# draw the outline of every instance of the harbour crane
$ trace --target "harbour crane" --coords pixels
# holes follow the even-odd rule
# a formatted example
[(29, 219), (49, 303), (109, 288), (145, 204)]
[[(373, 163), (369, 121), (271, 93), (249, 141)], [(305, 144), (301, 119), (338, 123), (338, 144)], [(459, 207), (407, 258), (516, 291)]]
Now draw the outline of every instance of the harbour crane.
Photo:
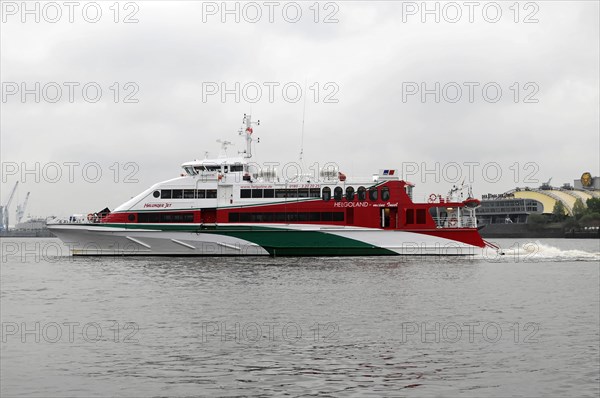
[(24, 201), (21, 205), (17, 205), (16, 216), (16, 223), (14, 224), (20, 223), (22, 219), (25, 212), (30, 194), (30, 192), (27, 192), (26, 197)]
[(9, 208), (12, 201), (18, 185), (18, 181), (17, 181), (9, 197), (7, 202), (5, 206), (0, 206), (0, 230), (2, 231), (6, 231), (8, 230), (9, 218)]

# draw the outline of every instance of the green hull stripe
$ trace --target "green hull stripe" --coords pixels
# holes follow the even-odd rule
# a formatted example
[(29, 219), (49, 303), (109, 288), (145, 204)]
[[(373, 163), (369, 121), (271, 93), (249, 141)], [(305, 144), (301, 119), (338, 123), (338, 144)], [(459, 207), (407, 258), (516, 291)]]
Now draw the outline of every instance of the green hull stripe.
[(395, 252), (357, 240), (321, 231), (307, 231), (259, 226), (206, 226), (200, 227), (196, 225), (165, 225), (115, 224), (105, 224), (99, 226), (106, 226), (131, 229), (154, 229), (162, 231), (174, 231), (218, 234), (233, 237), (254, 243), (262, 247), (272, 256), (350, 256), (373, 255), (398, 255)]

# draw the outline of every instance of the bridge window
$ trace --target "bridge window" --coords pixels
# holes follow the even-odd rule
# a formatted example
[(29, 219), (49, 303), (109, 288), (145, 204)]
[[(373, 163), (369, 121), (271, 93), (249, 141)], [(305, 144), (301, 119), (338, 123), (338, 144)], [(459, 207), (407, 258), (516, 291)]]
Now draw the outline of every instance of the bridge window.
[(184, 168), (184, 169), (188, 175), (195, 175), (196, 173), (192, 166), (187, 166), (185, 167)]
[(368, 192), (369, 198), (372, 201), (377, 201), (378, 199), (378, 191), (376, 187), (371, 187)]
[(343, 189), (340, 187), (336, 187), (334, 190), (334, 199), (337, 201), (341, 201), (342, 199), (343, 193)]
[(357, 192), (358, 200), (361, 201), (365, 201), (367, 195), (365, 187), (362, 186), (358, 188)]
[(322, 191), (322, 199), (325, 201), (329, 201), (331, 198), (331, 189), (328, 187), (324, 187)]

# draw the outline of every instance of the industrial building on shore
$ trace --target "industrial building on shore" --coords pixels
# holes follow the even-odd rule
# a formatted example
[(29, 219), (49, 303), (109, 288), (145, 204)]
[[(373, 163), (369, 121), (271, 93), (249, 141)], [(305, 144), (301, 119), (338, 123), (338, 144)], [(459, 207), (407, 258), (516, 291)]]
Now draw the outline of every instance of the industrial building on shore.
[(526, 223), (530, 214), (551, 214), (557, 202), (561, 202), (567, 215), (573, 216), (573, 208), (578, 198), (585, 205), (587, 200), (593, 198), (600, 198), (600, 177), (592, 177), (590, 173), (586, 172), (578, 179), (574, 180), (573, 185), (566, 183), (559, 187), (552, 186), (549, 181), (536, 188), (526, 187), (522, 188), (518, 187), (501, 194), (487, 194), (482, 196), (481, 206), (477, 210), (477, 217), (480, 225), (495, 224)]
[(566, 227), (560, 223), (553, 225), (546, 225), (542, 227), (532, 228), (529, 219), (531, 215), (545, 215), (549, 221), (556, 205), (560, 203), (565, 216), (574, 216), (574, 209), (578, 200), (585, 207), (588, 199), (600, 198), (600, 177), (594, 177), (588, 171), (578, 179), (574, 180), (573, 184), (566, 183), (559, 187), (552, 186), (549, 181), (536, 188), (526, 187), (522, 188), (518, 187), (501, 194), (490, 194), (482, 195), (481, 205), (476, 211), (479, 225), (485, 227), (480, 231), (483, 237), (520, 237), (524, 238), (537, 237), (598, 237), (598, 226), (585, 227), (578, 231), (569, 226), (569, 232)]

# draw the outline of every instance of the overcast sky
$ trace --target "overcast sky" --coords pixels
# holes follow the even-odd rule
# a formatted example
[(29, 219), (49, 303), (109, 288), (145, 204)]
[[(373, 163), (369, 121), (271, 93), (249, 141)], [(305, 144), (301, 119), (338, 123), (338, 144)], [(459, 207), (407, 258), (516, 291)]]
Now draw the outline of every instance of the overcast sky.
[[(35, 22), (36, 2), (27, 2), (33, 13), (24, 13), (21, 2), (2, 1), (1, 56), (2, 103), (1, 110), (2, 205), (17, 179), (22, 183), (12, 209), (31, 191), (28, 213), (33, 216), (66, 215), (114, 207), (156, 182), (179, 175), (181, 162), (218, 154), (217, 138), (235, 142), (228, 152), (233, 155), (244, 146), (237, 134), (244, 112), (262, 121), (253, 134), (262, 140), (256, 147), (256, 162), (297, 162), (300, 150), (303, 110), (306, 96), (304, 151), (305, 164), (335, 162), (348, 175), (368, 176), (382, 168), (395, 168), (411, 172), (406, 177), (417, 185), (417, 197), (448, 190), (456, 179), (456, 164), (461, 165), (461, 181), (473, 171), (475, 194), (499, 193), (518, 186), (536, 186), (551, 178), (554, 185), (571, 182), (585, 171), (599, 176), (599, 3), (595, 1), (556, 1), (480, 3), (472, 9), (463, 3), (427, 2), (431, 10), (439, 9), (439, 15), (422, 13), (422, 2), (322, 2), (315, 8), (312, 2), (280, 2), (272, 8), (264, 3), (237, 3), (240, 15), (222, 13), (222, 3), (183, 1), (137, 1), (113, 6), (114, 2), (78, 3), (69, 22), (69, 7), (38, 2), (39, 22)], [(212, 90), (225, 87), (233, 92), (240, 83), (240, 102), (230, 93), (223, 98)], [(62, 98), (56, 99), (57, 87), (62, 87)], [(420, 95), (423, 88), (431, 91), (424, 98)], [(103, 92), (94, 103), (98, 86)], [(256, 86), (263, 87), (258, 101)], [(432, 172), (424, 176), (423, 165)], [(304, 90), (298, 98), (295, 87)], [(270, 102), (269, 83), (274, 89)], [(98, 164), (103, 176), (96, 177)], [(436, 103), (436, 81), (440, 100)], [(30, 90), (23, 98), (22, 88)]]

